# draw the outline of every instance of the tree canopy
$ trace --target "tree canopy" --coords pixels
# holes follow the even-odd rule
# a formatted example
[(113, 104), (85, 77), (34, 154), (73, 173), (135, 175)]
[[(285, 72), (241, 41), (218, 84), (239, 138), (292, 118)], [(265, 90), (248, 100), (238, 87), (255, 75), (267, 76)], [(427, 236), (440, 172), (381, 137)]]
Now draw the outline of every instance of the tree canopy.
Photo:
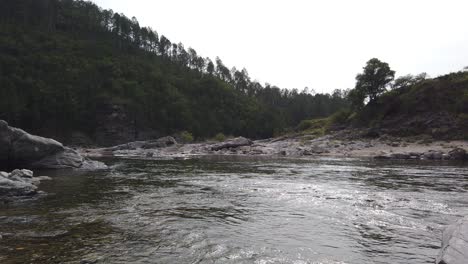
[(394, 80), (395, 72), (389, 67), (388, 63), (382, 62), (377, 58), (373, 58), (368, 61), (363, 69), (363, 73), (358, 74), (356, 77), (356, 81), (357, 81), (355, 89), (360, 91), (368, 97), (370, 101), (374, 101), (379, 95), (386, 91), (387, 86)]
[(103, 111), (102, 106), (109, 103), (123, 106), (132, 120), (136, 135), (147, 128), (165, 134), (188, 131), (198, 138), (210, 137), (219, 133), (259, 138), (270, 137), (297, 125), (301, 120), (327, 116), (346, 106), (348, 102), (343, 92), (334, 94), (313, 94), (303, 91), (283, 89), (270, 85), (263, 85), (251, 79), (246, 69), (239, 70), (226, 66), (219, 57), (213, 61), (200, 55), (194, 48), (185, 48), (184, 44), (173, 42), (150, 27), (142, 27), (136, 17), (128, 18), (125, 14), (103, 9), (88, 1), (76, 0), (1, 0), (0, 8), (0, 119), (5, 119), (13, 125), (24, 128), (45, 136), (65, 137), (73, 131), (80, 131), (92, 136), (100, 123), (96, 116)]

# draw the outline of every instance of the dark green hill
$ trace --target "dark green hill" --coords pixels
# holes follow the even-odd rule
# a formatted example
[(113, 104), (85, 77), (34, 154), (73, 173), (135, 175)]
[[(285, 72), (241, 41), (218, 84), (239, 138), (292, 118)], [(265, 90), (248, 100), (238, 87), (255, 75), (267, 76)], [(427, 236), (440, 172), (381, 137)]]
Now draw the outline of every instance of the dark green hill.
[(218, 57), (214, 63), (209, 59), (199, 56), (193, 48), (185, 49), (182, 43), (175, 44), (149, 27), (140, 27), (136, 18), (129, 19), (124, 15), (100, 8), (90, 2), (70, 0), (0, 0), (0, 119), (4, 119), (14, 126), (21, 127), (39, 135), (48, 136), (67, 141), (77, 134), (103, 144), (113, 144), (137, 139), (188, 131), (198, 138), (211, 137), (218, 133), (229, 135), (241, 135), (255, 138), (270, 137), (296, 125), (300, 120), (330, 115), (348, 103), (338, 90), (334, 95), (322, 94), (313, 95), (308, 93), (282, 89), (268, 85), (264, 86), (250, 79), (246, 70), (228, 69)]

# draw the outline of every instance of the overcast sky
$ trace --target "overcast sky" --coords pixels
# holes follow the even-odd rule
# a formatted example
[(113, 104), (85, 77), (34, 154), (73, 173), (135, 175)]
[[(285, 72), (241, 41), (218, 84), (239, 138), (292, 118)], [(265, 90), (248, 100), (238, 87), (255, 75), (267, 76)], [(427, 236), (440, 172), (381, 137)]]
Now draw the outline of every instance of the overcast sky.
[(266, 82), (284, 88), (296, 88), (301, 89), (307, 86), (319, 92), (329, 92), (336, 88), (349, 88), (354, 86), (356, 74), (361, 71), (367, 60), (374, 57), (389, 63), (392, 69), (397, 70), (397, 75), (414, 74), (426, 72), (433, 77), (446, 73), (459, 70), (468, 65), (468, 0), (395, 0), (391, 1), (375, 0), (264, 0), (123, 0), (93, 0), (99, 6), (123, 13), (129, 17), (136, 16), (142, 26), (149, 26), (166, 36), (173, 42), (182, 42), (186, 48), (193, 47), (201, 56), (214, 58), (218, 55), (228, 67), (247, 68), (252, 79), (256, 79), (262, 83)]

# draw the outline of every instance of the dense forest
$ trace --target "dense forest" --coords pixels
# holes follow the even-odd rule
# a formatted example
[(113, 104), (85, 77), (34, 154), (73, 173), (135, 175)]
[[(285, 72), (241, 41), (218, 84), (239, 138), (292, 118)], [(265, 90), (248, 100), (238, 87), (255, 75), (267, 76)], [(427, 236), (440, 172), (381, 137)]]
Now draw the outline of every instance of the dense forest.
[(315, 94), (307, 90), (283, 89), (267, 84), (263, 85), (251, 78), (246, 69), (228, 68), (218, 56), (215, 60), (202, 57), (192, 48), (187, 48), (181, 43), (172, 43), (168, 38), (149, 27), (141, 27), (135, 17), (129, 19), (124, 14), (102, 9), (91, 2), (79, 0), (0, 0), (0, 119), (7, 120), (10, 124), (44, 135), (63, 139), (76, 130), (84, 133), (92, 138), (100, 128), (106, 125), (100, 116), (116, 106), (121, 107), (131, 125), (134, 139), (138, 139), (144, 130), (156, 131), (159, 136), (187, 131), (199, 139), (208, 138), (220, 133), (258, 138), (270, 137), (296, 126), (302, 120), (327, 116), (349, 105), (346, 92), (338, 89), (332, 94)]

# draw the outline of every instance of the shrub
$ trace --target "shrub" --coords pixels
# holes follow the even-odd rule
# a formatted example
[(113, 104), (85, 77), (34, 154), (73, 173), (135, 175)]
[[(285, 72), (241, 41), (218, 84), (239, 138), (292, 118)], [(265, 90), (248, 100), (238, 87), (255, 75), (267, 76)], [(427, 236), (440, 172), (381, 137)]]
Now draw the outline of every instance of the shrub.
[(226, 136), (222, 133), (219, 133), (215, 135), (214, 140), (217, 141), (221, 142), (222, 141), (226, 140)]
[(337, 112), (330, 116), (330, 124), (333, 124), (342, 125), (346, 124), (348, 120), (352, 113), (351, 111), (347, 110), (341, 110)]
[(180, 137), (182, 141), (186, 143), (193, 142), (194, 139), (192, 134), (191, 133), (187, 131), (184, 131), (180, 133)]

